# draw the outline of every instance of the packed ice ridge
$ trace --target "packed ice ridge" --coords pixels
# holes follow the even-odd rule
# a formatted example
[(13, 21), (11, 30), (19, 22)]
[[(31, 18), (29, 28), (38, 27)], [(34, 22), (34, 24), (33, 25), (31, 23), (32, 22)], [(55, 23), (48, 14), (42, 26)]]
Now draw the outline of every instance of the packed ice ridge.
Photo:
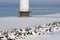
[(6, 30), (0, 31), (0, 40), (19, 40), (24, 39), (30, 36), (33, 37), (37, 35), (45, 35), (55, 31), (59, 31), (60, 29), (60, 22), (52, 22), (54, 23), (50, 23), (45, 25), (40, 25), (37, 27), (33, 28), (27, 27), (23, 29), (19, 28), (21, 29), (16, 29)]

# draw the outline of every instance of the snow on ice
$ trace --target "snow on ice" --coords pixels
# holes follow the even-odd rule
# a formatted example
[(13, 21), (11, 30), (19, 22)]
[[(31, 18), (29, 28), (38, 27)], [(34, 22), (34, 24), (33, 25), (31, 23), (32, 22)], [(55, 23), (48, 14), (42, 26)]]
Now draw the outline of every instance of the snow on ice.
[(0, 40), (59, 40), (60, 38), (59, 39), (60, 35), (60, 18), (47, 18), (33, 17), (28, 17), (24, 18), (20, 17), (22, 18), (16, 17), (0, 17)]
[[(60, 32), (60, 22), (52, 22), (54, 23), (49, 23), (44, 25), (40, 25), (37, 27), (36, 27), (33, 29), (29, 27), (27, 27), (23, 29), (19, 28), (21, 29), (17, 28), (19, 29), (12, 29), (0, 31), (0, 40), (49, 40), (47, 39), (52, 40), (56, 40), (58, 39), (54, 39), (58, 37), (59, 38), (58, 36), (55, 37), (55, 35), (59, 33), (60, 33), (59, 30)], [(52, 36), (53, 36), (53, 37), (52, 38)], [(60, 34), (59, 34), (59, 35), (60, 35)]]

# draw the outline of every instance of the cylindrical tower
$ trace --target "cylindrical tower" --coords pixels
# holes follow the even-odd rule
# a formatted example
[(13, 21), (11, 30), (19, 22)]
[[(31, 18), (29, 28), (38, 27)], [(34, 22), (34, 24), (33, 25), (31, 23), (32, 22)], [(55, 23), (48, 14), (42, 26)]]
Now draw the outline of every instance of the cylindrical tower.
[(29, 15), (29, 0), (20, 0), (20, 16), (23, 17), (28, 17)]

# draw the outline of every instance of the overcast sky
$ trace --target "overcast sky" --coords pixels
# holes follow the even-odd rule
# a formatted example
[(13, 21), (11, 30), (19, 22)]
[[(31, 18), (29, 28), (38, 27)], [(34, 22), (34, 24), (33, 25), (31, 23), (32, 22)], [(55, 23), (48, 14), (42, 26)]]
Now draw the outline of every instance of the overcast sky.
[[(33, 5), (31, 4), (36, 5), (60, 5), (60, 0), (30, 0), (30, 4)], [(0, 0), (0, 4), (4, 4), (2, 3), (7, 4), (19, 4), (19, 0)]]

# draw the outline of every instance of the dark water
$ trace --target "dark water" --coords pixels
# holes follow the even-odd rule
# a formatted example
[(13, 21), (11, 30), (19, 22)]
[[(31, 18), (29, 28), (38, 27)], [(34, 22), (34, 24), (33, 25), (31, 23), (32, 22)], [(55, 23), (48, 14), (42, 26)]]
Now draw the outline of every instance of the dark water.
[[(44, 15), (51, 14), (60, 13), (60, 7), (58, 6), (53, 7), (55, 6), (42, 6), (44, 7), (40, 6), (36, 6), (30, 5), (31, 10), (30, 8), (31, 12), (30, 15)], [(19, 8), (19, 4), (14, 5), (16, 4), (8, 5), (10, 4), (6, 5), (0, 5), (0, 17), (13, 16), (19, 16), (19, 11), (16, 9)]]

